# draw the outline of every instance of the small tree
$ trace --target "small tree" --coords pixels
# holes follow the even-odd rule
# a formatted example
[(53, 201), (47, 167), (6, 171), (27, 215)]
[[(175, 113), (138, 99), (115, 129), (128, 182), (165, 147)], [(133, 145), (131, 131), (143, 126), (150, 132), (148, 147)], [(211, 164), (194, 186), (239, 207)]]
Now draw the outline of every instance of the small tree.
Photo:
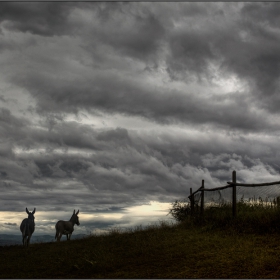
[(170, 210), (168, 214), (171, 214), (176, 221), (181, 222), (179, 221), (184, 221), (189, 215), (190, 217), (191, 211), (190, 203), (185, 199), (183, 200), (176, 200), (176, 201), (172, 203), (172, 208), (168, 210)]

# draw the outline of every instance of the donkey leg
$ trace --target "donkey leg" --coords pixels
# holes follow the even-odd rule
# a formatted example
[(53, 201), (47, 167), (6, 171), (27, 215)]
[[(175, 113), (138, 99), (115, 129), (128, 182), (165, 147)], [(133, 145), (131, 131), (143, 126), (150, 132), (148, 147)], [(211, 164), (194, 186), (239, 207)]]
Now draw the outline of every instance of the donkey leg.
[(60, 242), (61, 236), (62, 238), (62, 233), (59, 233), (57, 237), (57, 242)]
[(31, 236), (29, 235), (27, 239), (27, 246), (28, 248), (29, 244)]

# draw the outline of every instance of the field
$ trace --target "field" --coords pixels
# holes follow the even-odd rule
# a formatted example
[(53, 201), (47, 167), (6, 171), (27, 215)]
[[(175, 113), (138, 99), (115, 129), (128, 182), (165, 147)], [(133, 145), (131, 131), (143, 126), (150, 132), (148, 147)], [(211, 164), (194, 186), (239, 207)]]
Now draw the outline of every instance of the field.
[(189, 218), (184, 222), (176, 224), (170, 224), (162, 222), (145, 228), (139, 227), (124, 232), (113, 228), (109, 234), (100, 236), (92, 236), (79, 240), (67, 241), (59, 243), (49, 243), (33, 244), (28, 248), (17, 246), (0, 247), (0, 272), (1, 278), (280, 278), (280, 223), (280, 213), (277, 207), (269, 209), (263, 206), (250, 207), (239, 205), (238, 217), (234, 220), (227, 215), (230, 209), (226, 208), (205, 210), (205, 217)]

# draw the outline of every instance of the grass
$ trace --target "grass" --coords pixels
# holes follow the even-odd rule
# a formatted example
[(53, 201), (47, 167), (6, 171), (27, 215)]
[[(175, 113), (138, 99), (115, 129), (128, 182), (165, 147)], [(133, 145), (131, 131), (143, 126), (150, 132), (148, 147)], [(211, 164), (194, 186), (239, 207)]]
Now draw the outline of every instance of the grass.
[(233, 218), (232, 215), (232, 205), (225, 203), (217, 204), (211, 207), (205, 207), (203, 218), (200, 214), (200, 207), (195, 207), (195, 212), (193, 216), (190, 215), (190, 204), (184, 200), (182, 201), (177, 201), (173, 203), (169, 213), (178, 221), (186, 221), (190, 224), (198, 226), (206, 226), (213, 229), (217, 228), (226, 230), (231, 229), (238, 233), (280, 233), (280, 198), (278, 203), (274, 200), (270, 202), (266, 199), (258, 198), (258, 199), (246, 201), (242, 199), (237, 203), (237, 217)]
[(271, 203), (268, 204), (261, 200), (256, 202), (250, 203), (247, 201), (239, 201), (237, 204), (237, 217), (235, 218), (232, 217), (232, 206), (229, 204), (223, 204), (216, 207), (205, 209), (204, 217), (197, 216), (190, 222), (194, 223), (207, 226), (211, 228), (227, 229), (231, 229), (237, 233), (254, 233), (261, 234), (276, 233), (280, 233), (280, 207)]
[(32, 244), (28, 249), (21, 246), (12, 246), (0, 247), (0, 278), (155, 278), (279, 278), (280, 274), (280, 210), (276, 207), (267, 207), (263, 205), (249, 205), (245, 203), (238, 203), (238, 215), (236, 219), (231, 219), (231, 209), (225, 204), (219, 208), (205, 209), (204, 218), (198, 217), (190, 217), (183, 222), (176, 224), (162, 222), (145, 228), (139, 227), (125, 231), (115, 228), (108, 234), (99, 236), (93, 235), (83, 239), (56, 243), (50, 243)]

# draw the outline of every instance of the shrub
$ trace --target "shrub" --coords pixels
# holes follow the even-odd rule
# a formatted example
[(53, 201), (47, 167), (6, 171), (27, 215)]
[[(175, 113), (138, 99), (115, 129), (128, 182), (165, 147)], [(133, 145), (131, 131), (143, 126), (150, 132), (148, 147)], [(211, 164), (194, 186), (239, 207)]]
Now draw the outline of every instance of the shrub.
[(176, 201), (172, 203), (172, 206), (170, 210), (169, 208), (169, 213), (167, 214), (171, 214), (174, 219), (179, 222), (186, 220), (186, 219), (189, 215), (190, 217), (191, 211), (190, 203), (185, 200), (187, 199), (182, 199), (184, 200), (176, 200)]

